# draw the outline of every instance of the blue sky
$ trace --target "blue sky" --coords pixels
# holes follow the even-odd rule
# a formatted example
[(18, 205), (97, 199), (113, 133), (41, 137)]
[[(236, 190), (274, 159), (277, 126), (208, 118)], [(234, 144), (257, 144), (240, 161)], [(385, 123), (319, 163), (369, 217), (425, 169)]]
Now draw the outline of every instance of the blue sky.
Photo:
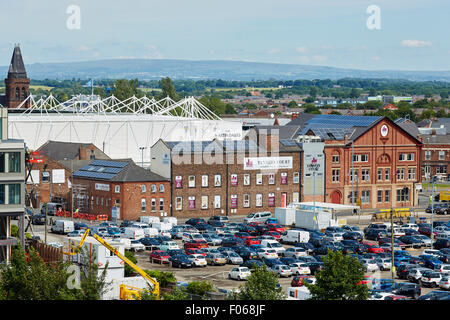
[[(167, 0), (163, 1), (147, 0), (120, 1), (108, 0), (0, 0), (0, 7), (4, 9), (0, 13), (0, 27), (3, 31), (0, 41), (0, 66), (9, 64), (14, 43), (20, 43), (25, 63), (66, 62), (118, 58), (141, 58), (205, 60), (235, 60), (315, 65), (373, 70), (450, 70), (450, 44), (448, 39), (450, 0), (318, 0), (314, 1), (294, 0), (229, 0), (225, 1), (209, 0)], [(368, 30), (366, 23), (370, 15), (366, 11), (370, 5), (376, 5), (380, 10), (380, 30)], [(80, 8), (80, 29), (69, 30), (67, 20), (72, 16), (66, 12), (71, 4)]]

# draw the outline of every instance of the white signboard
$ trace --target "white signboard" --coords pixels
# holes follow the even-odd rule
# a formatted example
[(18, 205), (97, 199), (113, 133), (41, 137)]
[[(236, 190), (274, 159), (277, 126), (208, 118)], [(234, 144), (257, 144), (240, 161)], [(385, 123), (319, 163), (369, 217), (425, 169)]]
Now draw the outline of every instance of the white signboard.
[(52, 183), (65, 183), (65, 170), (63, 169), (53, 169), (52, 172)]
[(288, 157), (252, 157), (244, 158), (244, 170), (258, 170), (289, 169), (293, 169), (293, 157), (286, 156)]
[(106, 191), (110, 191), (110, 187), (109, 184), (105, 184), (97, 183), (95, 185), (95, 190)]
[(31, 172), (30, 176), (27, 181), (27, 184), (39, 184), (40, 182), (40, 170), (31, 170)]

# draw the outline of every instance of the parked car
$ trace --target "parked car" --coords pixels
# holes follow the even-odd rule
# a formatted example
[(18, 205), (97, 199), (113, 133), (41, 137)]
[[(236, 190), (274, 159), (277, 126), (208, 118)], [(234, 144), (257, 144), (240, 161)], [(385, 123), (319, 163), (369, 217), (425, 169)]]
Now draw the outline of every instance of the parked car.
[(398, 239), (407, 245), (409, 245), (413, 247), (414, 248), (420, 248), (424, 246), (426, 244), (419, 238), (414, 237), (416, 236), (407, 235), (403, 235), (405, 236), (400, 236)]
[(200, 240), (197, 241), (193, 240), (194, 241), (189, 241), (184, 243), (184, 248), (185, 250), (191, 248), (195, 248), (199, 249), (201, 248), (205, 248), (209, 247), (207, 242), (203, 240), (204, 241)]
[(416, 268), (410, 268), (408, 274), (406, 275), (406, 279), (411, 282), (418, 283), (419, 283), (420, 280), (424, 272), (432, 271), (428, 268), (423, 267), (419, 266), (414, 267)]
[(278, 258), (278, 254), (275, 249), (263, 248), (258, 248), (257, 247), (256, 252), (258, 255), (259, 259), (274, 259)]
[(204, 219), (200, 218), (191, 218), (189, 219), (184, 223), (195, 227), (199, 224), (206, 224), (206, 221)]
[(211, 266), (220, 265), (225, 265), (227, 261), (225, 256), (223, 254), (219, 253), (208, 253), (205, 258), (208, 264), (213, 265)]
[(204, 255), (202, 254), (191, 254), (187, 256), (189, 260), (193, 263), (195, 267), (206, 267), (207, 265), (207, 263)]
[(288, 257), (292, 257), (297, 258), (299, 257), (308, 255), (307, 250), (302, 248), (296, 247), (289, 247), (284, 251), (283, 256)]
[(360, 233), (359, 232), (347, 231), (342, 236), (343, 239), (348, 240), (354, 240), (359, 241), (363, 240), (363, 235)]
[(439, 283), (439, 287), (442, 289), (446, 290), (450, 290), (450, 276), (448, 275), (446, 275), (442, 277)]
[(300, 287), (304, 285), (304, 282), (311, 283), (309, 284), (314, 284), (316, 281), (315, 277), (311, 275), (297, 275), (299, 276), (294, 276), (292, 280), (291, 281), (291, 287)]
[(369, 229), (365, 234), (365, 238), (369, 240), (373, 240), (378, 241), (380, 238), (387, 237), (387, 233), (385, 230), (376, 228), (378, 229)]
[(324, 265), (324, 263), (320, 261), (315, 261), (317, 262), (308, 262), (306, 263), (310, 269), (312, 275), (313, 275), (317, 272), (323, 269)]
[(306, 263), (297, 262), (293, 262), (295, 263), (289, 264), (290, 269), (291, 268), (293, 275), (307, 275), (311, 274), (311, 271), (309, 267)]
[(427, 271), (423, 273), (421, 278), (420, 279), (419, 284), (426, 287), (438, 287), (440, 282), (442, 278), (442, 276), (439, 272), (431, 271)]
[(256, 267), (261, 267), (263, 266), (263, 262), (260, 260), (250, 259), (252, 260), (247, 260), (242, 264), (240, 265), (243, 266), (248, 267), (252, 273), (254, 271)]
[(347, 232), (354, 232), (358, 233), (362, 236), (364, 236), (363, 230), (362, 232), (359, 227), (355, 226), (348, 225), (344, 225), (340, 228), (343, 230)]
[(146, 248), (144, 244), (143, 244), (138, 240), (131, 240), (130, 243), (130, 251), (135, 252), (144, 251)]
[(418, 299), (419, 300), (444, 300), (449, 298), (450, 297), (450, 293), (449, 292), (441, 291), (432, 291), (428, 293), (420, 296)]
[(374, 272), (379, 270), (377, 263), (373, 260), (365, 258), (360, 258), (359, 260), (363, 265), (367, 273), (368, 272)]
[(172, 267), (185, 268), (190, 268), (194, 266), (192, 261), (189, 259), (187, 255), (181, 254), (177, 254), (179, 255), (174, 255), (169, 258), (169, 261), (172, 265)]
[(306, 250), (307, 254), (311, 254), (314, 248), (314, 247), (315, 246), (310, 243), (297, 243), (296, 242), (295, 247), (302, 248)]
[(146, 237), (142, 238), (141, 238), (137, 241), (139, 241), (144, 245), (146, 250), (158, 250), (161, 243), (161, 242), (154, 238)]
[(236, 267), (231, 269), (228, 275), (229, 279), (241, 280), (245, 280), (252, 275), (251, 274), (250, 269), (246, 267), (240, 266), (241, 267)]
[(217, 222), (226, 223), (230, 222), (230, 219), (226, 216), (213, 216), (209, 218), (207, 222), (208, 224), (212, 224), (213, 222)]
[[(32, 215), (31, 219), (31, 223), (34, 225), (45, 225), (46, 218), (45, 214), (42, 214), (38, 213), (33, 215)], [(79, 230), (75, 228), (77, 227), (73, 227), (76, 229), (74, 230)]]
[(384, 271), (391, 270), (392, 266), (392, 262), (391, 259), (387, 258), (376, 258), (375, 261), (376, 265), (377, 264), (380, 271)]
[(165, 263), (169, 263), (169, 260), (170, 256), (167, 252), (159, 250), (155, 250), (150, 253), (150, 262), (155, 263), (153, 262), (157, 262), (161, 264)]
[(226, 260), (226, 263), (230, 264), (239, 265), (243, 263), (243, 258), (233, 251), (224, 251), (222, 253)]
[(407, 297), (412, 298), (416, 300), (420, 297), (421, 293), (421, 288), (419, 285), (412, 283), (398, 283), (392, 292), (396, 295), (406, 296)]
[(272, 267), (271, 270), (273, 272), (279, 277), (288, 277), (292, 276), (292, 271), (290, 267), (286, 265), (282, 264), (277, 264)]
[(399, 266), (396, 270), (396, 274), (399, 279), (407, 279), (407, 277), (410, 271), (419, 267), (421, 267), (416, 264), (412, 264), (411, 263), (407, 264), (403, 264)]
[(441, 249), (450, 248), (450, 239), (437, 239), (435, 243), (433, 245), (434, 248), (439, 250)]

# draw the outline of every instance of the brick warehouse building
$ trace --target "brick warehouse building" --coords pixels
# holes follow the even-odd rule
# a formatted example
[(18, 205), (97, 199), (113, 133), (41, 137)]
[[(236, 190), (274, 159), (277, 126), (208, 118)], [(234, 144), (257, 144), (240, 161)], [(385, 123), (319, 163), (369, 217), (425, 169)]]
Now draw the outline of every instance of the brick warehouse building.
[(31, 203), (34, 208), (40, 208), (41, 204), (47, 202), (54, 202), (62, 204), (64, 209), (71, 210), (71, 178), (72, 172), (76, 171), (96, 159), (111, 159), (92, 143), (75, 143), (56, 141), (48, 141), (36, 150), (42, 152), (44, 162), (41, 164), (33, 164), (30, 178), (26, 181), (27, 194), (31, 195), (27, 201), (27, 205)]
[[(409, 207), (418, 204), (418, 191), (416, 187), (421, 183), (421, 155), (422, 143), (411, 134), (400, 126), (386, 117), (318, 115), (305, 121), (301, 133), (321, 136), (325, 142), (325, 202), (343, 204), (360, 203), (362, 209), (401, 207)], [(354, 170), (352, 175), (352, 165)]]
[(422, 155), (423, 162), (422, 173), (422, 178), (427, 181), (436, 176), (440, 181), (449, 181), (450, 163), (450, 134), (435, 134), (433, 135), (422, 135), (423, 146)]
[(80, 212), (97, 215), (102, 214), (108, 215), (109, 220), (119, 219), (124, 220), (136, 220), (141, 216), (167, 216), (170, 208), (170, 181), (158, 175), (137, 165), (130, 159), (124, 160), (96, 160), (74, 172), (74, 205)]
[(274, 212), (275, 207), (300, 201), (301, 182), (300, 169), (301, 149), (298, 145), (290, 146), (285, 146), (279, 143), (268, 142), (265, 149), (252, 140), (231, 141), (171, 142), (160, 140), (152, 146), (152, 170), (164, 177), (171, 180), (171, 195), (172, 202), (171, 215), (179, 217), (203, 217), (215, 215), (243, 215), (258, 211), (269, 211)]

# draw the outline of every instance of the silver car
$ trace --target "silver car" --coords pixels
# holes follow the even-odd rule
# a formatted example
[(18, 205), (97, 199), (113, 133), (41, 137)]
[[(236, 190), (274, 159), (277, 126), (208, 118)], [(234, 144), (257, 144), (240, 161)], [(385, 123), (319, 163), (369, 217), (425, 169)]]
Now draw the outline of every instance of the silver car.
[(375, 264), (376, 262), (378, 266), (380, 270), (380, 271), (384, 271), (391, 270), (392, 264), (392, 262), (390, 258), (376, 258), (375, 260)]
[(411, 270), (410, 271), (407, 276), (407, 279), (410, 281), (418, 283), (421, 278), (423, 273), (430, 270), (429, 268), (419, 267), (418, 267)]
[(225, 257), (227, 261), (228, 264), (239, 265), (243, 263), (243, 258), (236, 253), (237, 252), (227, 251), (222, 252), (222, 253)]

